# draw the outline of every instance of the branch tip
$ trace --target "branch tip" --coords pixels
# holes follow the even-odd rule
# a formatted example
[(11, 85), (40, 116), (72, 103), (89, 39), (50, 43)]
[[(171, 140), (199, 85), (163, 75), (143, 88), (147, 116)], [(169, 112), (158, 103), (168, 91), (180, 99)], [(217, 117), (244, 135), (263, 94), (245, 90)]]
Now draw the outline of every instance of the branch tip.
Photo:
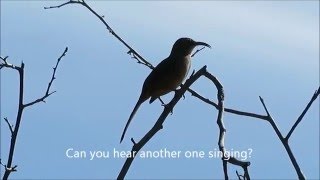
[(131, 137), (131, 141), (135, 146), (136, 144), (136, 143), (134, 139), (132, 138)]
[(7, 118), (6, 116), (4, 119), (6, 122), (8, 126), (11, 133), (11, 137), (14, 133), (13, 128), (13, 124), (12, 126)]

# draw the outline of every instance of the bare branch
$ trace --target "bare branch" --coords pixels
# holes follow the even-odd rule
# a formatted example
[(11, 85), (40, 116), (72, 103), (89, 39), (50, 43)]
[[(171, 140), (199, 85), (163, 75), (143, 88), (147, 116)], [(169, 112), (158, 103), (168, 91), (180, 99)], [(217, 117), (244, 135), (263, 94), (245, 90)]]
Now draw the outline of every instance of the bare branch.
[(13, 128), (12, 130), (13, 126), (14, 125), (11, 125), (6, 116), (4, 119), (6, 122), (8, 126), (11, 133), (11, 137), (13, 134)]
[(11, 137), (11, 141), (10, 146), (8, 160), (6, 166), (5, 172), (3, 176), (3, 180), (7, 180), (10, 174), (15, 171), (17, 166), (12, 166), (13, 157), (15, 148), (16, 140), (18, 133), (24, 107), (23, 106), (24, 87), (24, 63), (22, 62), (20, 67), (17, 67), (16, 70), (18, 71), (19, 75), (19, 93), (18, 112), (17, 114), (15, 126)]
[(32, 105), (38, 102), (43, 101), (44, 101), (46, 97), (50, 96), (50, 95), (55, 92), (49, 92), (52, 83), (55, 78), (55, 73), (61, 59), (65, 54), (67, 52), (68, 48), (66, 48), (64, 52), (58, 59), (56, 66), (54, 67), (54, 71), (46, 92), (44, 96), (32, 102), (25, 105), (23, 104), (24, 94), (24, 64), (22, 61), (21, 66), (8, 65), (6, 58), (0, 58), (2, 59), (4, 63), (0, 64), (0, 66), (5, 63), (4, 67), (8, 67), (17, 70), (19, 74), (19, 94), (18, 111), (14, 128), (13, 130), (8, 120), (5, 118), (6, 121), (9, 126), (11, 133), (11, 138), (9, 152), (7, 163), (5, 166), (5, 171), (3, 176), (3, 180), (7, 180), (12, 172), (16, 171), (17, 165), (13, 166), (12, 165), (14, 154), (16, 142), (22, 118), (24, 108)]
[(132, 138), (131, 137), (131, 141), (135, 146), (136, 143), (134, 139)]
[(266, 112), (269, 118), (268, 120), (270, 120), (271, 117), (269, 112), (266, 106), (262, 97), (260, 95), (259, 97), (260, 101), (262, 104), (264, 108), (264, 109)]
[(53, 66), (53, 71), (52, 76), (49, 82), (45, 93), (42, 97), (35, 100), (31, 102), (24, 105), (24, 107), (27, 107), (35, 104), (41, 102), (45, 102), (45, 99), (57, 91), (50, 92), (50, 89), (54, 80), (57, 78), (55, 77), (56, 71), (60, 62), (62, 58), (63, 57), (65, 56), (68, 50), (68, 47), (66, 47), (64, 51), (60, 57), (59, 57), (55, 66), (54, 68)]
[(7, 171), (13, 172), (18, 171), (15, 169), (19, 166), (16, 165), (12, 167), (9, 167), (9, 168), (4, 164), (2, 162), (0, 158), (0, 165), (4, 167), (6, 172)]
[(264, 102), (263, 98), (259, 97), (262, 104), (265, 110), (268, 115), (269, 118), (268, 121), (270, 123), (277, 135), (280, 140), (285, 148), (287, 153), (288, 153), (290, 159), (295, 169), (299, 179), (301, 180), (305, 180), (305, 177), (299, 166), (299, 165), (296, 160), (294, 156), (286, 138), (284, 138), (275, 122), (269, 112)]
[(228, 161), (226, 159), (222, 158), (223, 168), (224, 176), (225, 178), (223, 179), (228, 180), (229, 179), (228, 174), (228, 168), (227, 170)]
[(316, 100), (320, 93), (320, 88), (319, 86), (318, 90), (316, 90), (311, 99), (303, 111), (294, 124), (287, 135), (285, 139), (287, 140), (285, 141), (288, 141), (293, 132), (298, 125), (301, 121), (306, 113), (309, 109), (314, 101)]
[(5, 169), (6, 167), (6, 165), (2, 163), (1, 158), (0, 159), (0, 165), (2, 165)]
[(46, 9), (59, 8), (69, 4), (76, 3), (82, 4), (81, 3), (81, 1), (79, 0), (69, 0), (69, 1), (60, 5), (55, 6), (45, 7), (43, 8)]
[(70, 4), (74, 3), (83, 5), (85, 7), (91, 12), (106, 26), (107, 30), (123, 44), (129, 49), (128, 54), (132, 55), (133, 58), (139, 61), (139, 63), (143, 64), (152, 69), (154, 68), (154, 66), (146, 60), (130, 46), (116, 33), (115, 32), (108, 23), (104, 20), (105, 16), (101, 16), (96, 12), (88, 5), (86, 3), (84, 0), (82, 1), (77, 1), (71, 0), (67, 2), (57, 6), (45, 7), (45, 9), (59, 8), (68, 4)]
[[(225, 112), (231, 113), (233, 114), (245, 116), (259, 119), (264, 120), (268, 120), (268, 116), (257, 114), (254, 113), (241, 111), (229, 108), (225, 108)], [(217, 110), (219, 109), (218, 105), (214, 102), (210, 100), (209, 99), (202, 96), (200, 94), (193, 90), (189, 88), (188, 90), (191, 94), (191, 95), (196, 97), (202, 101), (210, 105), (214, 106)]]
[(205, 78), (206, 77), (214, 83), (216, 88), (217, 88), (218, 93), (217, 94), (218, 103), (217, 108), (219, 112), (218, 113), (217, 122), (219, 129), (219, 138), (218, 142), (219, 148), (223, 155), (222, 159), (225, 178), (226, 179), (228, 179), (227, 162), (236, 165), (240, 166), (245, 170), (243, 171), (247, 171), (247, 175), (248, 179), (250, 179), (249, 174), (247, 169), (251, 162), (247, 162), (241, 161), (232, 156), (228, 157), (226, 157), (224, 142), (226, 129), (224, 125), (223, 119), (224, 107), (224, 93), (222, 84), (221, 84), (217, 78), (208, 72), (206, 71), (204, 74)]
[(238, 178), (238, 180), (240, 180), (244, 179), (244, 176), (239, 174), (237, 170), (236, 173), (236, 174)]
[(270, 114), (266, 106), (262, 97), (260, 95), (259, 97), (260, 101), (262, 104), (268, 116), (268, 121), (272, 126), (277, 135), (281, 141), (284, 139), (283, 136), (280, 131), (278, 127)]
[(8, 56), (4, 57), (5, 58), (1, 57), (0, 58), (3, 62), (0, 62), (0, 70), (5, 67), (6, 68), (14, 69), (19, 71), (21, 67), (17, 66), (14, 65), (7, 62), (7, 60)]

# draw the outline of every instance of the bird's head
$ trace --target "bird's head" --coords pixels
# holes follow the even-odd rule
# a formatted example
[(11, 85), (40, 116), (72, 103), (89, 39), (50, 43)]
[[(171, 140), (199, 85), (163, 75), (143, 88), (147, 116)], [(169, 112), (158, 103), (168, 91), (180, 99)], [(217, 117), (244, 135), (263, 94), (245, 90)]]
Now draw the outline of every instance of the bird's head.
[(196, 46), (201, 45), (211, 48), (212, 47), (208, 44), (207, 43), (194, 41), (193, 39), (189, 38), (179, 38), (174, 44), (172, 48), (171, 55), (174, 56), (178, 55), (179, 56), (184, 56), (191, 55), (191, 54), (193, 50)]

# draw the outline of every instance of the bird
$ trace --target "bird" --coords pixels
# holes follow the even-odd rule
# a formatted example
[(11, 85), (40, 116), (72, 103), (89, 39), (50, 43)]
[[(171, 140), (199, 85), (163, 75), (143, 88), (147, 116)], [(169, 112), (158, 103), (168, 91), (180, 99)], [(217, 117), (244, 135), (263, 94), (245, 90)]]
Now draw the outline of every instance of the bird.
[(161, 96), (173, 91), (182, 84), (187, 75), (191, 65), (191, 54), (194, 48), (200, 45), (205, 46), (211, 48), (209, 44), (202, 42), (197, 42), (190, 38), (183, 37), (178, 39), (174, 44), (171, 51), (170, 55), (165, 59), (158, 64), (152, 71), (145, 80), (143, 84), (140, 96), (126, 124), (121, 137), (120, 144), (123, 140), (128, 127), (131, 121), (141, 104), (150, 98), (150, 104), (154, 101)]

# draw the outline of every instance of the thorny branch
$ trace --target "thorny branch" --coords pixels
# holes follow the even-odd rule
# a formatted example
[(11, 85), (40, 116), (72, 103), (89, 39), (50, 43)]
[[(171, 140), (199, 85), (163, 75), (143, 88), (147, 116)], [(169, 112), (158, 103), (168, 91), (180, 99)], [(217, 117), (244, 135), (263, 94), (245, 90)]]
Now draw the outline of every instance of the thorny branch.
[(5, 172), (3, 176), (3, 180), (7, 180), (12, 171), (13, 172), (16, 171), (17, 165), (12, 166), (13, 158), (14, 156), (15, 146), (21, 121), (22, 120), (23, 110), (27, 107), (31, 106), (39, 102), (44, 102), (45, 99), (50, 96), (53, 92), (49, 93), (50, 91), (51, 86), (55, 77), (56, 70), (63, 56), (67, 53), (68, 49), (67, 46), (62, 55), (58, 58), (56, 66), (54, 68), (53, 74), (51, 79), (48, 85), (48, 87), (44, 96), (34, 101), (27, 104), (23, 104), (24, 94), (24, 63), (22, 62), (20, 66), (16, 66), (9, 63), (7, 61), (8, 56), (4, 58), (0, 57), (0, 58), (3, 62), (0, 63), (0, 69), (5, 68), (13, 69), (18, 71), (19, 75), (19, 94), (18, 111), (14, 128), (13, 130), (13, 127), (5, 117), (5, 120), (9, 127), (11, 134), (11, 139), (7, 164), (3, 166), (5, 167)]
[[(309, 103), (305, 109), (299, 117), (289, 132), (285, 139), (280, 132), (275, 123), (271, 117), (265, 106), (264, 107), (268, 115), (262, 115), (254, 113), (242, 111), (237, 110), (228, 108), (224, 108), (224, 111), (230, 113), (238, 115), (245, 116), (258, 119), (258, 120), (262, 120), (267, 121), (271, 124), (275, 131), (278, 136), (283, 142), (291, 160), (294, 165), (298, 175), (299, 179), (305, 179), (299, 167), (298, 169), (295, 164), (295, 160), (290, 148), (287, 142), (294, 130), (301, 121), (304, 115), (308, 110), (311, 105), (314, 101), (319, 95), (319, 89), (318, 89)], [(127, 53), (131, 55), (133, 59), (137, 59), (138, 63), (145, 65), (151, 69), (155, 68), (152, 64), (147, 61), (131, 47), (121, 38), (120, 38), (106, 22), (103, 16), (98, 15), (93, 9), (86, 4), (84, 0), (69, 0), (69, 1), (60, 5), (56, 6), (45, 7), (45, 9), (59, 8), (68, 4), (79, 4), (84, 6), (98, 18), (106, 27), (109, 32), (113, 35), (129, 49)], [(244, 170), (244, 175), (236, 175), (240, 178), (243, 177), (243, 179), (250, 179), (247, 169), (250, 163), (246, 162), (244, 163), (235, 159), (231, 158), (227, 161), (233, 164), (242, 166)], [(202, 96), (195, 91), (189, 88), (185, 89), (190, 92), (192, 96), (194, 96), (206, 103), (213, 106), (218, 110), (221, 110), (220, 106), (216, 103)], [(129, 163), (129, 167), (133, 159), (131, 161), (127, 159), (126, 164), (125, 162), (124, 167)], [(197, 53), (203, 49), (199, 49), (191, 56), (193, 56)], [(134, 143), (134, 148), (138, 147), (139, 143)], [(119, 177), (122, 177), (120, 171)], [(261, 103), (264, 100), (261, 98)], [(133, 140), (132, 138), (132, 142), (136, 142)], [(125, 174), (122, 174), (124, 178)], [(162, 129), (162, 124), (161, 127)], [(226, 166), (225, 169), (226, 171)]]

